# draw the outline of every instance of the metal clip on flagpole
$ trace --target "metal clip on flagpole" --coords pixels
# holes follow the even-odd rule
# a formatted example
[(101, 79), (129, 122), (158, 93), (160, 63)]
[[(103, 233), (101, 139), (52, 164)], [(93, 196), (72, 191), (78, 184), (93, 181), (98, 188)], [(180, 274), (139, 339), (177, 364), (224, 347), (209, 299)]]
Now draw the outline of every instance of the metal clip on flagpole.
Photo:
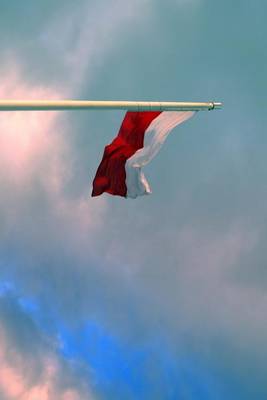
[(219, 109), (222, 107), (222, 103), (218, 102), (154, 102), (132, 101), (92, 101), (70, 100), (57, 100), (59, 101), (51, 100), (0, 100), (0, 111), (47, 111), (70, 110), (99, 110), (103, 109), (108, 110), (116, 110), (114, 109), (133, 111), (199, 111)]

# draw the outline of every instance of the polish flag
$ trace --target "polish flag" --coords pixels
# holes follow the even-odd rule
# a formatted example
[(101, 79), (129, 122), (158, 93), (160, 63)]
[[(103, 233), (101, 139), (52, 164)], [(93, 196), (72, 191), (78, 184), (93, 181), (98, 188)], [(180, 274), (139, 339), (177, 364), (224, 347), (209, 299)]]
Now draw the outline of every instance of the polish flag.
[(94, 178), (92, 196), (98, 196), (105, 192), (114, 195), (132, 198), (151, 193), (150, 187), (141, 169), (152, 160), (159, 151), (170, 132), (173, 128), (193, 116), (196, 112), (188, 111), (154, 111), (134, 112), (128, 111), (125, 116), (117, 136), (111, 143), (105, 147), (103, 157)]

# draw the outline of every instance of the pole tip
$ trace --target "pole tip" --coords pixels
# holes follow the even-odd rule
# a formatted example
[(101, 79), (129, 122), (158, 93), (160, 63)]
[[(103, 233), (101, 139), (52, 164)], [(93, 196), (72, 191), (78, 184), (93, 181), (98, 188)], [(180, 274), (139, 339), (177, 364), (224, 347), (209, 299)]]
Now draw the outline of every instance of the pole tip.
[(213, 102), (213, 108), (211, 109), (221, 109), (222, 107), (222, 103), (220, 102)]

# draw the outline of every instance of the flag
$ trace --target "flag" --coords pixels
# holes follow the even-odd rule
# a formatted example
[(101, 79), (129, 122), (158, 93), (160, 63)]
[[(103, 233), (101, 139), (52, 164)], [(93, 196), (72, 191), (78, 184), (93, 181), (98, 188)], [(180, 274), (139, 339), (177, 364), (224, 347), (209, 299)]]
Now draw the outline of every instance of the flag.
[(143, 195), (152, 193), (150, 187), (142, 171), (142, 167), (149, 163), (158, 152), (172, 129), (176, 126), (193, 116), (195, 112), (189, 111), (155, 111), (133, 112), (127, 111), (117, 136), (111, 143), (105, 147), (103, 157), (96, 173), (93, 183), (92, 197), (98, 196), (105, 192), (114, 195), (133, 198)]

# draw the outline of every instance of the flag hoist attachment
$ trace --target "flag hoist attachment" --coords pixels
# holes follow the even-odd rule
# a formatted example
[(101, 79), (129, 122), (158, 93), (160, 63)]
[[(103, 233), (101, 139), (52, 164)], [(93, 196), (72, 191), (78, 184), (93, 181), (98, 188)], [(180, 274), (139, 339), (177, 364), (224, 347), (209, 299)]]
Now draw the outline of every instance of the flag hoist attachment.
[(0, 111), (35, 111), (82, 110), (99, 110), (103, 109), (108, 110), (113, 110), (144, 111), (200, 111), (218, 109), (222, 108), (222, 103), (218, 102), (156, 102), (134, 101), (97, 101), (75, 100), (0, 100)]

